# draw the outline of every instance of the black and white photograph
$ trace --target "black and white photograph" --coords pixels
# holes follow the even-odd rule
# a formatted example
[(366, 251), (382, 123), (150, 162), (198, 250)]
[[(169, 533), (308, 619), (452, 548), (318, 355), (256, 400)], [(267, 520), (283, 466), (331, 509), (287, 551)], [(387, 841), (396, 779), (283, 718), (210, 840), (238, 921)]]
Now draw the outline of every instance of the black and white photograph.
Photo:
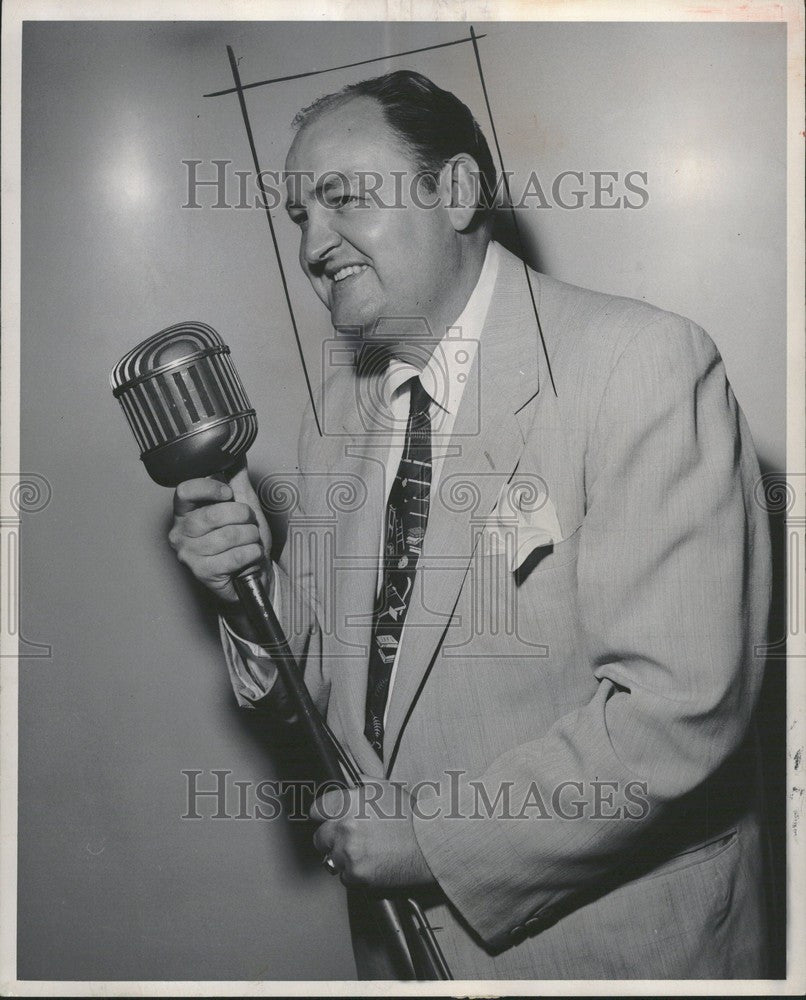
[(803, 994), (806, 462), (804, 458), (803, 7), (800, 3), (394, 3), (17, 3), (3, 15), (2, 561), (0, 991), (7, 996), (441, 995)]

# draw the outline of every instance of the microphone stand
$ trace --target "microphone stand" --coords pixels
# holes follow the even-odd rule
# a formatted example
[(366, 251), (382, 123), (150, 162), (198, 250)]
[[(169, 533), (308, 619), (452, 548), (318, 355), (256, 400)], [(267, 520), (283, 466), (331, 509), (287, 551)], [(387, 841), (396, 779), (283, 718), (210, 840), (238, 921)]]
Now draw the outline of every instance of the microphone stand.
[[(163, 486), (176, 486), (184, 480), (210, 475), (227, 483), (258, 433), (256, 418), (229, 357), (229, 349), (211, 327), (193, 320), (168, 327), (134, 347), (112, 370), (110, 382), (141, 450), (141, 458), (151, 479)], [(233, 583), (258, 642), (272, 649), (282, 682), (299, 716), (327, 779), (349, 787), (359, 787), (364, 783), (360, 773), (316, 709), (272, 607), (258, 567), (252, 565), (233, 577)], [(417, 901), (402, 897), (384, 898), (364, 891), (371, 926), (382, 930), (401, 979), (450, 980), (451, 973), (426, 917)]]
[[(233, 577), (233, 584), (259, 644), (268, 647), (286, 691), (294, 705), (326, 778), (347, 787), (361, 787), (364, 783), (362, 776), (315, 706), (299, 670), (263, 583), (260, 568), (251, 568)], [(391, 899), (364, 893), (364, 901), (375, 924), (381, 928), (386, 942), (390, 946), (395, 966), (401, 970), (400, 979), (435, 980), (452, 980), (453, 976), (426, 916), (419, 903), (409, 897)]]

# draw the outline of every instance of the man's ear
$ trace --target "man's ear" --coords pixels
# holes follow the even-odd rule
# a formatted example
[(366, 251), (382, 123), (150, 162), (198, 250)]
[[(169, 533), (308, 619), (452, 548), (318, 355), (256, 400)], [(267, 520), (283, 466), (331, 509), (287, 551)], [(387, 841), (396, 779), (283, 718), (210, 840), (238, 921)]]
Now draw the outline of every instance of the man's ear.
[(479, 207), (481, 195), (480, 180), (480, 171), (476, 160), (469, 154), (459, 153), (445, 163), (440, 174), (441, 204), (445, 206), (454, 229), (459, 232), (466, 230), (471, 224)]

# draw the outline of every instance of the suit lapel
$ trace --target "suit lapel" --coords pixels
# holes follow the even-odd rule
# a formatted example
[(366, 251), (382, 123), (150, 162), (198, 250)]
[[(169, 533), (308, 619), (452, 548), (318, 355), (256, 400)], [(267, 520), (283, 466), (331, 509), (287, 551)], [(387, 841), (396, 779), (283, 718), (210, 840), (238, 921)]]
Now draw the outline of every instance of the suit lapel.
[[(397, 671), (390, 697), (384, 740), (387, 772), (391, 770), (405, 723), (424, 686), (461, 591), (485, 520), (497, 501), (501, 488), (515, 474), (534, 415), (539, 383), (538, 351), (539, 341), (522, 263), (502, 249), (499, 273), (476, 359), (462, 398), (436, 489), (432, 493), (428, 527), (403, 635)], [(445, 441), (434, 445), (445, 449)]]
[[(360, 381), (352, 376), (336, 378), (328, 392), (333, 412), (341, 415), (337, 432), (326, 444), (327, 455), (322, 462), (331, 491), (327, 502), (337, 517), (331, 552), (324, 569), (326, 594), (320, 600), (332, 609), (332, 616), (323, 635), (323, 656), (333, 677), (332, 703), (348, 745), (361, 771), (370, 776), (381, 777), (383, 772), (381, 763), (363, 734), (371, 622), (377, 583), (380, 536), (385, 507), (385, 465), (390, 444), (389, 435), (373, 426), (372, 401), (378, 398), (379, 376), (371, 375)], [(350, 485), (345, 495), (355, 487), (363, 492), (356, 502), (340, 503), (336, 486), (341, 480)]]
[[(445, 453), (438, 483), (432, 493), (428, 527), (404, 630), (398, 665), (388, 708), (384, 740), (387, 771), (391, 768), (408, 717), (423, 688), (466, 577), (483, 522), (495, 504), (502, 487), (515, 472), (535, 414), (539, 383), (539, 340), (522, 262), (501, 247), (497, 281), (475, 359), (449, 441), (435, 434), (434, 447)], [(347, 743), (363, 773), (380, 778), (385, 770), (363, 733), (372, 609), (376, 591), (379, 547), (385, 506), (384, 473), (390, 440), (388, 434), (368, 426), (366, 401), (376, 398), (379, 378), (372, 375), (362, 383), (354, 377), (335, 379), (329, 391), (331, 412), (341, 414), (341, 437), (325, 442), (319, 468), (360, 480), (367, 490), (364, 502), (338, 513), (332, 580), (333, 626), (323, 635), (323, 651), (333, 676), (332, 701)], [(536, 298), (540, 290), (532, 276)]]

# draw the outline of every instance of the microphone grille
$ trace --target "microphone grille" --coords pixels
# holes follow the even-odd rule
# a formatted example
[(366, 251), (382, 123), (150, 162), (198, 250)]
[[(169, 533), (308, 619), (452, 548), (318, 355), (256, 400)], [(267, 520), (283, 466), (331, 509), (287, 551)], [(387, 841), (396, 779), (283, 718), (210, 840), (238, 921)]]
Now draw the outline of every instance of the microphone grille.
[(120, 360), (111, 373), (110, 380), (114, 395), (118, 397), (127, 387), (127, 383), (145, 376), (150, 376), (166, 365), (180, 362), (200, 353), (218, 349), (229, 353), (229, 349), (214, 329), (203, 323), (194, 321), (186, 321), (171, 326), (146, 339), (132, 349)]
[(186, 321), (167, 328), (140, 343), (123, 357), (112, 371), (110, 378), (114, 396), (118, 398), (141, 451), (141, 457), (152, 477), (164, 485), (175, 485), (184, 479), (213, 474), (234, 464), (253, 444), (257, 431), (256, 418), (230, 358), (229, 349), (212, 328), (200, 322)]

